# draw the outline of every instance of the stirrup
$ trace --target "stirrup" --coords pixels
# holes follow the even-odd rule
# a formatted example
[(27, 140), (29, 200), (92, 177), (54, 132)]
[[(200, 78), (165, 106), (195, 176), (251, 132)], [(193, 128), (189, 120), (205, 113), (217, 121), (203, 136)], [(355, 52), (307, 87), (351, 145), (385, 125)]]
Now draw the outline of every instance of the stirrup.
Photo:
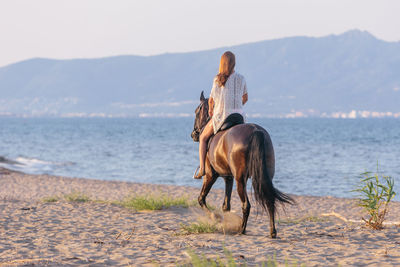
[(193, 175), (193, 179), (200, 179), (203, 177), (201, 176), (197, 176), (199, 175), (198, 172), (200, 168), (200, 166), (198, 166), (195, 171)]

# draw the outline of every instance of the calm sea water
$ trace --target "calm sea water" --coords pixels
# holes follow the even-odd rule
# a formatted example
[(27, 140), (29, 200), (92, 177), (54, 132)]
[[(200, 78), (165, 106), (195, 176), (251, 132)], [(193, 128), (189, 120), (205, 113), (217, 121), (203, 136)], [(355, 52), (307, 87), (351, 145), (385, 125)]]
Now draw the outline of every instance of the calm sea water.
[[(56, 175), (162, 184), (201, 186), (201, 181), (191, 179), (194, 170), (198, 163), (198, 144), (193, 142), (190, 137), (193, 126), (193, 118), (179, 118), (108, 119), (92, 118), (88, 119), (30, 118), (0, 118), (0, 166), (35, 174), (52, 174)], [(249, 119), (266, 128), (270, 134), (274, 144), (276, 159), (276, 171), (274, 182), (279, 189), (288, 193), (323, 196), (328, 195), (343, 197), (355, 196), (351, 191), (359, 181), (359, 174), (367, 170), (375, 171), (379, 160), (380, 171), (395, 178), (396, 190), (400, 195), (400, 120), (392, 119), (357, 119), (353, 120), (333, 119)], [(222, 178), (215, 186), (223, 188)], [(400, 200), (398, 195), (395, 200)]]

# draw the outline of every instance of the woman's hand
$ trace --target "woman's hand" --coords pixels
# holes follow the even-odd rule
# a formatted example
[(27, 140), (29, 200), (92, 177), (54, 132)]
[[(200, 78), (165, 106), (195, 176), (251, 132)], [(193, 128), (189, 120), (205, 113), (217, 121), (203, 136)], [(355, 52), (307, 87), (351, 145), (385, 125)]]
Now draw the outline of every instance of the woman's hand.
[(248, 94), (247, 93), (243, 95), (242, 98), (242, 105), (244, 105), (248, 100)]

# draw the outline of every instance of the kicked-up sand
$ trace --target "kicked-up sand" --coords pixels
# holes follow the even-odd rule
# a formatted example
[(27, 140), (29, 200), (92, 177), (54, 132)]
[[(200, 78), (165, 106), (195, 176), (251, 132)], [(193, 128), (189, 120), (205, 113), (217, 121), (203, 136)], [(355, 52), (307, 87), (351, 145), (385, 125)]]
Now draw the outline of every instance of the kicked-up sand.
[[(253, 200), (246, 235), (239, 235), (232, 231), (240, 224), (241, 206), (234, 189), (232, 196), (232, 212), (225, 215), (221, 225), (224, 229), (215, 233), (201, 234), (182, 234), (181, 226), (202, 220), (212, 220), (221, 216), (217, 209), (216, 216), (209, 216), (196, 206), (187, 208), (174, 207), (159, 211), (147, 212), (138, 212), (112, 203), (128, 196), (137, 196), (163, 194), (172, 197), (186, 196), (190, 199), (197, 199), (200, 188), (163, 185), (142, 184), (123, 182), (59, 177), (44, 175), (29, 175), (0, 168), (0, 266), (66, 266), (75, 265), (102, 266), (106, 265), (119, 266), (171, 266), (182, 265), (189, 262), (191, 252), (210, 258), (226, 258), (225, 250), (229, 250), (238, 264), (246, 262), (248, 266), (257, 266), (274, 257), (279, 264), (296, 262), (308, 266), (400, 266), (400, 228), (398, 224), (400, 211), (400, 202), (391, 203), (386, 226), (383, 230), (371, 230), (358, 221), (365, 215), (353, 199), (327, 197), (293, 196), (297, 203), (294, 207), (287, 205), (285, 211), (280, 208), (276, 225), (279, 236), (275, 239), (269, 238), (269, 218), (257, 208)], [(52, 198), (58, 197), (62, 200), (64, 195), (72, 192), (81, 192), (88, 196), (91, 201), (79, 202), (69, 202), (65, 200), (49, 202)], [(213, 189), (207, 199), (209, 204), (220, 208), (224, 195), (223, 190)], [(194, 185), (201, 182), (193, 181)]]

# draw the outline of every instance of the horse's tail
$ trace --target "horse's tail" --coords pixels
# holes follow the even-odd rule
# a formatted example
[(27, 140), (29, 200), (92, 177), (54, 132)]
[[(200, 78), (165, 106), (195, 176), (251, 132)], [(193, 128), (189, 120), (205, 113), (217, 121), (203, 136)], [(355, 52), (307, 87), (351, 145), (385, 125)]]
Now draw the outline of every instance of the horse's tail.
[(283, 204), (286, 203), (292, 204), (296, 202), (289, 196), (281, 192), (273, 186), (272, 179), (268, 173), (266, 148), (267, 150), (266, 137), (265, 132), (257, 130), (252, 135), (250, 139), (248, 156), (247, 160), (248, 172), (248, 177), (252, 177), (252, 184), (256, 201), (261, 205), (264, 210), (268, 210), (270, 213), (275, 214), (276, 210), (276, 200)]

